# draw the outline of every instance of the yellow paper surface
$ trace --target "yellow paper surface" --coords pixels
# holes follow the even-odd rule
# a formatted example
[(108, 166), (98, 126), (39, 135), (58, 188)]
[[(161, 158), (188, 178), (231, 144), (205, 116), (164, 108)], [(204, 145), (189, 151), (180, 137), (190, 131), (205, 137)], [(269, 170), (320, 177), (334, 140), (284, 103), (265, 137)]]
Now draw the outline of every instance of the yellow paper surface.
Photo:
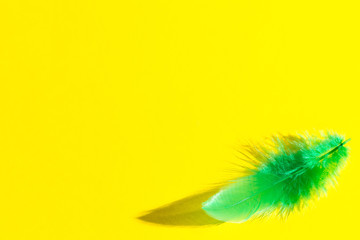
[[(29, 1), (5, 0), (0, 3), (0, 221), (0, 239), (188, 239), (355, 239), (359, 231), (359, 138), (359, 1), (262, 1), (256, 0), (226, 1), (103, 1), (57, 0)], [(238, 224), (226, 224), (212, 228), (169, 228), (145, 224), (135, 219), (141, 212), (205, 189), (210, 185), (230, 176), (231, 162), (236, 162), (236, 151), (241, 143), (250, 139), (261, 139), (277, 132), (292, 132), (315, 129), (333, 130), (353, 139), (349, 144), (352, 150), (349, 162), (339, 178), (339, 185), (329, 190), (328, 195), (300, 213), (293, 214), (285, 221), (275, 219)]]

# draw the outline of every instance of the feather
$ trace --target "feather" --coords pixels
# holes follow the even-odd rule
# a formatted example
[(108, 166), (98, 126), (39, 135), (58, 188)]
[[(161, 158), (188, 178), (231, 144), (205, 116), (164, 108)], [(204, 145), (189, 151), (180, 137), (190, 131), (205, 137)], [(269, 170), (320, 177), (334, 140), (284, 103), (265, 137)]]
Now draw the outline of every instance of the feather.
[(281, 216), (286, 216), (295, 209), (300, 209), (304, 206), (315, 196), (319, 196), (326, 191), (327, 184), (334, 181), (340, 170), (344, 166), (350, 149), (345, 145), (350, 139), (346, 140), (343, 136), (330, 132), (311, 135), (307, 133), (299, 135), (277, 135), (272, 137), (270, 143), (248, 146), (244, 147), (242, 152), (245, 157), (243, 165), (247, 172), (246, 176), (239, 177), (209, 191), (186, 198), (149, 212), (139, 218), (144, 221), (168, 225), (206, 225), (219, 224), (225, 222), (243, 222), (258, 217), (267, 216), (275, 213)]

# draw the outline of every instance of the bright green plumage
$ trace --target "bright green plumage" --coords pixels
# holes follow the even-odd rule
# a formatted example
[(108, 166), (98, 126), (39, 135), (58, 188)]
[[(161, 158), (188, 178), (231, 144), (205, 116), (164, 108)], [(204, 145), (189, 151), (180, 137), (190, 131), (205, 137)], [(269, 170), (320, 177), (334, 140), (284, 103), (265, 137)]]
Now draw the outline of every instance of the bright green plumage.
[(319, 136), (301, 135), (274, 136), (270, 144), (246, 147), (245, 160), (252, 165), (245, 168), (249, 171), (247, 176), (241, 177), (205, 193), (195, 195), (161, 208), (152, 211), (141, 217), (142, 220), (164, 224), (183, 225), (200, 225), (215, 224), (223, 222), (242, 222), (251, 218), (276, 213), (285, 216), (296, 208), (301, 208), (311, 198), (324, 192), (328, 183), (334, 180), (346, 160), (349, 151), (345, 144), (348, 140), (334, 133), (326, 133)]

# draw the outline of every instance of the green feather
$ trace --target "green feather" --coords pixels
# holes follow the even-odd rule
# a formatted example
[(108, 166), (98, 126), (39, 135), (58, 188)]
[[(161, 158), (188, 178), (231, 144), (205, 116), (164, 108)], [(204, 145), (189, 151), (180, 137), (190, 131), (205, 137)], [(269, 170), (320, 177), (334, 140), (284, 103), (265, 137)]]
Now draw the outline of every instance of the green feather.
[(328, 182), (332, 181), (345, 161), (348, 154), (348, 148), (344, 146), (345, 143), (344, 138), (336, 134), (328, 134), (320, 138), (313, 136), (279, 136), (273, 137), (273, 146), (270, 148), (260, 148), (254, 147), (252, 150), (252, 157), (259, 161), (254, 162), (254, 169), (250, 169), (253, 174), (236, 180), (225, 188), (222, 189), (203, 204), (203, 209), (212, 217), (218, 220), (229, 222), (237, 222), (245, 221), (254, 215), (261, 215), (273, 213), (276, 209), (282, 215), (286, 215), (297, 207), (300, 207), (309, 200), (312, 196), (317, 195), (324, 191)]
[(224, 222), (243, 222), (251, 218), (277, 213), (282, 216), (286, 216), (296, 208), (301, 209), (313, 196), (317, 196), (326, 191), (327, 185), (335, 179), (348, 156), (349, 149), (345, 145), (349, 140), (335, 133), (322, 133), (318, 135), (290, 135), (284, 136), (280, 135), (272, 137), (270, 143), (245, 147), (242, 153), (245, 157), (244, 163), (250, 163), (250, 166), (244, 166), (248, 174), (231, 181), (209, 191), (180, 200), (163, 207), (152, 210), (139, 218), (144, 221), (169, 225), (201, 225), (218, 224)]

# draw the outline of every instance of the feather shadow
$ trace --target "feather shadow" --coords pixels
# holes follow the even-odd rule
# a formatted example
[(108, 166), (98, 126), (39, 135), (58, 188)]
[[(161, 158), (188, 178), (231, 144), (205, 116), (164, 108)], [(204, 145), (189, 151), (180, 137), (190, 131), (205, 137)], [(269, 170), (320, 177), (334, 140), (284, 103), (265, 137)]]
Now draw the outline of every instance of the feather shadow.
[(197, 226), (216, 225), (224, 223), (209, 216), (202, 208), (202, 203), (208, 199), (219, 191), (220, 187), (217, 187), (210, 190), (187, 197), (158, 208), (149, 211), (138, 217), (138, 219), (146, 222), (164, 225), (175, 226)]

